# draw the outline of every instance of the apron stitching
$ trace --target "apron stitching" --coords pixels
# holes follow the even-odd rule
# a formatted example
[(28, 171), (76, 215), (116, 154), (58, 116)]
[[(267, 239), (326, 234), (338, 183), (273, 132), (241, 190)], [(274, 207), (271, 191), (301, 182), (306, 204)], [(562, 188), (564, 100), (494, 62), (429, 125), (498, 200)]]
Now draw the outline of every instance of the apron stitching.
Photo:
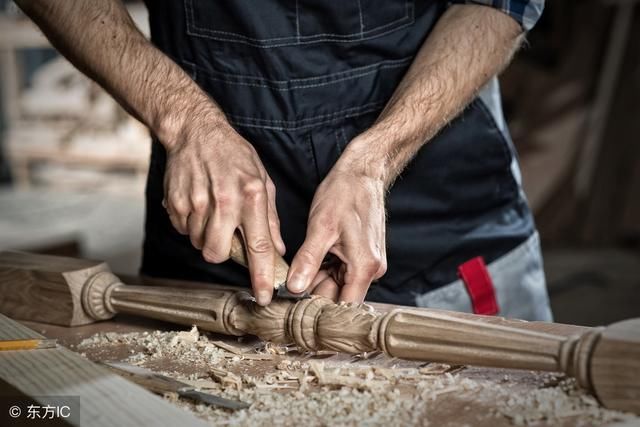
[[(230, 122), (238, 126), (277, 130), (296, 130), (308, 128), (324, 123), (327, 123), (335, 120), (363, 115), (378, 110), (384, 105), (383, 101), (365, 105), (361, 107), (351, 108), (333, 113), (321, 115), (313, 118), (303, 119), (296, 121), (262, 119), (240, 116), (235, 116), (231, 114), (226, 114)], [(300, 122), (310, 122), (305, 124)]]
[[(286, 81), (263, 79), (259, 77), (245, 76), (240, 76), (223, 72), (200, 70), (209, 78), (213, 80), (236, 85), (255, 87), (262, 87), (282, 91), (288, 91), (294, 89), (301, 89), (325, 86), (344, 81), (363, 77), (387, 69), (399, 68), (408, 64), (414, 58), (408, 57), (400, 60), (388, 61), (382, 61), (352, 70), (335, 73), (323, 76), (316, 76), (303, 79), (293, 79)], [(315, 80), (327, 80), (324, 82), (311, 84), (291, 85), (290, 82), (305, 82)], [(182, 62), (195, 68), (199, 68), (197, 64), (183, 59)], [(256, 83), (237, 81), (242, 78), (255, 80)], [(229, 79), (218, 77), (216, 75), (231, 77)], [(278, 87), (275, 85), (285, 85), (289, 87)]]
[(215, 81), (219, 81), (239, 86), (260, 87), (280, 91), (290, 91), (296, 89), (306, 89), (327, 86), (345, 81), (367, 76), (388, 68), (400, 68), (397, 66), (381, 66), (377, 69), (359, 74), (350, 75), (345, 77), (321, 83), (294, 86), (280, 88), (271, 86), (266, 84), (235, 82), (211, 76), (210, 79)]
[(296, 21), (296, 31), (297, 41), (299, 44), (300, 40), (300, 29), (299, 10), (299, 4), (298, 0), (295, 1)]
[(358, 10), (359, 14), (360, 32), (360, 38), (363, 39), (364, 35), (364, 23), (362, 9), (361, 0), (357, 0)]
[(187, 26), (187, 34), (189, 31), (189, 27), (193, 26), (193, 22), (195, 21), (193, 13), (192, 3), (191, 1), (183, 0), (183, 5), (185, 9), (186, 20)]
[(385, 103), (385, 101), (377, 101), (359, 106), (353, 107), (329, 113), (317, 115), (313, 117), (305, 118), (297, 120), (266, 119), (244, 116), (240, 116), (232, 114), (228, 114), (228, 116), (258, 123), (262, 122), (267, 124), (271, 123), (288, 124), (295, 124), (307, 122), (313, 123), (317, 121), (317, 119), (331, 118), (335, 118), (350, 112), (357, 112), (364, 109), (381, 105)]
[[(343, 34), (335, 33), (322, 33), (305, 36), (300, 36), (300, 40), (312, 40), (316, 42), (321, 41), (333, 41), (333, 38), (338, 38), (343, 40), (352, 39), (356, 40), (364, 34), (368, 34), (386, 28), (410, 18), (407, 13), (406, 15), (388, 23), (371, 29), (366, 31), (360, 31), (356, 33)], [(285, 41), (289, 40), (293, 41), (297, 37), (291, 36), (261, 39), (250, 37), (240, 34), (226, 31), (209, 29), (196, 26), (193, 21), (190, 26), (196, 30), (211, 34), (221, 34), (225, 36), (229, 36), (239, 38), (238, 42), (245, 42), (267, 43), (273, 41)], [(192, 36), (216, 39), (216, 37), (200, 34), (188, 33)], [(406, 24), (401, 27), (398, 27), (386, 32), (387, 33), (406, 26)], [(366, 37), (368, 38), (375, 37), (376, 35)]]
[[(245, 44), (257, 48), (271, 48), (310, 44), (325, 42), (344, 43), (350, 43), (372, 39), (381, 37), (404, 28), (411, 26), (416, 22), (413, 19), (405, 24), (404, 24), (383, 32), (360, 38), (359, 35), (349, 35), (348, 38), (336, 38), (339, 36), (321, 38), (307, 41), (296, 41), (298, 37), (289, 37), (293, 41), (274, 44), (270, 44), (267, 42), (252, 42), (230, 37), (215, 37), (202, 34), (194, 33), (191, 29), (187, 28), (187, 34), (191, 36), (204, 38), (224, 42), (233, 42)], [(314, 36), (301, 36), (299, 40), (305, 40), (310, 37), (316, 37)], [(369, 30), (365, 33), (374, 32), (377, 30)], [(232, 35), (237, 37), (239, 35), (231, 33)], [(407, 18), (402, 18), (400, 21)]]

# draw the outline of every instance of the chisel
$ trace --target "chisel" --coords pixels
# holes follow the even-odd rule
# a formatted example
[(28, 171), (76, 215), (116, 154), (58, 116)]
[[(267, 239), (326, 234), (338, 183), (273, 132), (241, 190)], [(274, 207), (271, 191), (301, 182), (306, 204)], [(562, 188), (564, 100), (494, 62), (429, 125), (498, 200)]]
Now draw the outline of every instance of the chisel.
[(154, 372), (148, 369), (123, 363), (111, 362), (102, 362), (101, 364), (105, 366), (113, 372), (141, 386), (154, 393), (161, 395), (168, 392), (178, 393), (178, 396), (192, 400), (198, 403), (204, 403), (208, 405), (235, 410), (248, 408), (250, 405), (245, 402), (227, 399), (222, 397), (196, 390), (193, 386), (163, 375)]
[[(276, 253), (275, 264), (274, 289), (278, 298), (297, 300), (311, 297), (308, 292), (297, 293), (293, 293), (289, 291), (286, 285), (286, 281), (289, 269), (289, 265), (287, 263), (280, 255)], [(244, 240), (239, 231), (236, 231), (233, 236), (230, 254), (230, 258), (235, 262), (243, 266), (248, 268), (248, 264)]]

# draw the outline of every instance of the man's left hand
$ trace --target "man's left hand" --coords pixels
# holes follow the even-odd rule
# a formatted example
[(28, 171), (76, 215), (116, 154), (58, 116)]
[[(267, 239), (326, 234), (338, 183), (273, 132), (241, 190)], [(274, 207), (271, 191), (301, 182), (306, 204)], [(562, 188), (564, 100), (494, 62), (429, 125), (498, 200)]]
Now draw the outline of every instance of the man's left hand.
[[(386, 271), (385, 222), (385, 208), (384, 204), (385, 186), (383, 179), (374, 177), (361, 168), (341, 158), (318, 188), (312, 202), (309, 216), (306, 239), (293, 259), (286, 284), (291, 292), (307, 291), (341, 301), (359, 303), (363, 301), (371, 282), (383, 276)], [(328, 266), (322, 265), (327, 254), (333, 254), (339, 262), (330, 262)]]

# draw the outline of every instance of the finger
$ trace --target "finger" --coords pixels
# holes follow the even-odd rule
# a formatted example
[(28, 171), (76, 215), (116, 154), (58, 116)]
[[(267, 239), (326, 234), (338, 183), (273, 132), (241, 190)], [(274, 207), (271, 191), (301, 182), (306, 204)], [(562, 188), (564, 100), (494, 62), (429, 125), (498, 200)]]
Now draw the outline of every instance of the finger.
[(332, 277), (327, 277), (316, 286), (312, 292), (314, 295), (318, 295), (326, 297), (336, 302), (338, 298), (340, 290), (338, 284), (334, 281)]
[(310, 286), (307, 288), (307, 292), (312, 293), (315, 288), (323, 281), (328, 277), (330, 277), (330, 276), (329, 272), (325, 269), (321, 269), (312, 281)]
[(181, 234), (185, 235), (189, 234), (187, 222), (188, 217), (191, 210), (190, 205), (187, 198), (175, 193), (167, 200), (166, 205), (167, 205), (166, 210), (173, 227)]
[(294, 293), (298, 293), (302, 292), (309, 287), (313, 279), (317, 274), (320, 269), (323, 260), (328, 251), (334, 243), (334, 239), (327, 239), (326, 233), (323, 233), (320, 227), (316, 227), (310, 226), (305, 240), (293, 259), (289, 272), (287, 280), (287, 286), (290, 291)]
[(347, 266), (344, 276), (344, 284), (341, 289), (339, 300), (347, 302), (359, 303), (363, 302), (369, 287), (371, 283), (381, 271), (384, 267), (384, 263), (380, 255), (366, 249), (355, 250), (353, 249), (347, 252), (345, 262)]
[(234, 234), (239, 225), (239, 219), (240, 215), (236, 200), (230, 200), (223, 202), (217, 200), (212, 213), (209, 218), (204, 234), (204, 241), (202, 253), (205, 260), (212, 263), (221, 263), (229, 259)]
[(189, 200), (191, 207), (191, 211), (187, 220), (187, 224), (192, 245), (198, 249), (201, 249), (204, 243), (204, 233), (211, 207), (208, 186), (201, 179), (197, 179), (192, 182), (192, 187), (189, 196)]
[(363, 303), (369, 287), (371, 283), (371, 280), (363, 280), (358, 282), (354, 282), (350, 284), (345, 283), (340, 290), (340, 294), (338, 300), (342, 302)]
[(275, 272), (275, 248), (270, 234), (267, 210), (268, 203), (266, 193), (260, 191), (251, 194), (243, 216), (243, 221), (240, 228), (244, 238), (252, 284), (257, 303), (261, 305), (268, 305), (272, 298)]
[(277, 211), (275, 200), (275, 192), (276, 190), (274, 184), (269, 180), (266, 185), (268, 200), (268, 216), (270, 232), (272, 239), (278, 253), (282, 256), (286, 253), (286, 248), (281, 235), (279, 218)]
[(202, 254), (204, 259), (208, 262), (216, 264), (224, 262), (229, 259), (232, 243), (233, 235), (238, 226), (237, 222), (230, 218), (224, 221), (219, 219), (215, 216), (209, 218), (204, 233), (204, 243), (202, 247)]
[(189, 234), (187, 222), (187, 216), (179, 215), (169, 210), (167, 211), (168, 215), (172, 225), (180, 234), (185, 235)]
[(190, 180), (180, 175), (174, 177), (167, 171), (165, 174), (163, 182), (164, 196), (162, 203), (167, 211), (170, 220), (173, 226), (180, 234), (187, 235), (188, 233), (187, 219), (191, 210), (191, 205), (188, 198), (188, 193), (182, 190), (190, 187)]
[(188, 232), (192, 245), (196, 248), (200, 250), (202, 247), (204, 239), (204, 232), (206, 224), (206, 219), (203, 215), (192, 212), (189, 216), (187, 220), (187, 226)]

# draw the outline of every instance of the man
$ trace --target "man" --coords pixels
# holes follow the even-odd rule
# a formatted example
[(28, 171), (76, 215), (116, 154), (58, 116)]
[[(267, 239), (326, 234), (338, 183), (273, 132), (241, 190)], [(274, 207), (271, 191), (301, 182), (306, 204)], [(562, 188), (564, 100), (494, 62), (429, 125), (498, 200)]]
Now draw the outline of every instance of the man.
[[(247, 245), (252, 289), (259, 305), (271, 302), (274, 253), (286, 254), (291, 264), (287, 285), (292, 292), (309, 291), (347, 302), (373, 300), (550, 320), (537, 234), (521, 188), (516, 158), (501, 113), (496, 74), (503, 69), (541, 13), (543, 0), (495, 1), (379, 0), (148, 0), (152, 44), (137, 31), (120, 0), (20, 0), (16, 2), (39, 25), (54, 45), (81, 70), (97, 81), (131, 113), (151, 129), (154, 138), (147, 190), (147, 219), (142, 272), (149, 275), (248, 285), (247, 272), (227, 261), (233, 232), (239, 228)], [(323, 263), (329, 253), (334, 262)]]

